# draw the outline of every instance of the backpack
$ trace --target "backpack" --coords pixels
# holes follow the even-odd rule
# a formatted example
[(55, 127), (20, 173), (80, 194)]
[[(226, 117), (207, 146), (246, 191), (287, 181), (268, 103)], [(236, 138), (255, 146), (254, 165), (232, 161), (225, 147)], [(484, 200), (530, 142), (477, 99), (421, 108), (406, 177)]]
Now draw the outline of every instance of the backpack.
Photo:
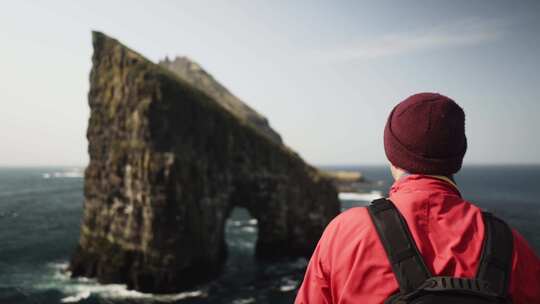
[(480, 264), (475, 279), (438, 276), (432, 276), (425, 264), (412, 237), (405, 220), (390, 200), (382, 198), (374, 201), (367, 208), (386, 253), (399, 286), (399, 292), (386, 299), (385, 304), (426, 304), (435, 303), (439, 304), (454, 303), (467, 304), (512, 303), (508, 296), (508, 291), (513, 249), (513, 235), (507, 224), (489, 213), (483, 211), (483, 217), (485, 228), (485, 234)]

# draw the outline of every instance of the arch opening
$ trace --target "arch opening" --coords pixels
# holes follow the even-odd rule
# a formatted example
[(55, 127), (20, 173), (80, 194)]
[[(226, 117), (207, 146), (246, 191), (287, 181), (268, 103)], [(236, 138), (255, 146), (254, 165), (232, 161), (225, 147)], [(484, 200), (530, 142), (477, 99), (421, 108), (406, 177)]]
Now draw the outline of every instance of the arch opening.
[(233, 259), (237, 258), (246, 259), (253, 259), (255, 256), (255, 249), (259, 231), (258, 226), (258, 222), (245, 207), (234, 207), (229, 213), (228, 217), (225, 223), (225, 238), (228, 255), (228, 259)]
[(227, 252), (227, 256), (224, 267), (222, 278), (230, 284), (241, 286), (253, 280), (256, 275), (256, 257), (255, 253), (259, 230), (257, 221), (245, 207), (235, 207), (231, 209), (225, 222), (225, 243)]

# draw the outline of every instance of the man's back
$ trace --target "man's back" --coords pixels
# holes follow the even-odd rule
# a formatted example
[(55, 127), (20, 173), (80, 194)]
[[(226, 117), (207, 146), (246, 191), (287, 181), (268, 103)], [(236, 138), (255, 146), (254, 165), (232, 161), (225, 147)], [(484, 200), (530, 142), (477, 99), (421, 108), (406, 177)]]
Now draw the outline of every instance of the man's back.
[[(405, 218), (415, 241), (429, 270), (435, 275), (473, 278), (476, 274), (480, 258), (484, 236), (484, 227), (481, 210), (477, 207), (462, 199), (459, 192), (451, 182), (437, 177), (422, 175), (410, 175), (402, 178), (393, 185), (390, 192), (390, 198)], [(312, 257), (302, 286), (295, 303), (383, 303), (386, 298), (398, 291), (398, 286), (384, 250), (369, 216), (366, 208), (354, 208), (343, 213), (328, 225)], [(540, 262), (528, 245), (518, 233), (514, 231), (514, 252), (509, 294), (515, 303), (540, 303)]]

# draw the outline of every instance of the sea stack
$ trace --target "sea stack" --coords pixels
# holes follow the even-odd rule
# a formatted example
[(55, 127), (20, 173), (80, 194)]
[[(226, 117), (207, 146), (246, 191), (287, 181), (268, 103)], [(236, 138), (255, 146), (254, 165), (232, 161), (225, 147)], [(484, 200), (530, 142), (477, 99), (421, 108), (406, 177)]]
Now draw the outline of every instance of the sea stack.
[(94, 32), (92, 66), (88, 98), (91, 112), (87, 134), (90, 160), (85, 172), (84, 209), (79, 243), (69, 265), (73, 276), (93, 277), (104, 283), (123, 283), (136, 290), (157, 293), (178, 292), (217, 276), (226, 257), (224, 234), (225, 221), (234, 206), (245, 207), (258, 221), (257, 258), (271, 258), (310, 256), (326, 224), (339, 212), (339, 202), (334, 185), (316, 169), (308, 165), (295, 153), (252, 123), (232, 113), (218, 102), (214, 96), (160, 65), (153, 63), (103, 33)]

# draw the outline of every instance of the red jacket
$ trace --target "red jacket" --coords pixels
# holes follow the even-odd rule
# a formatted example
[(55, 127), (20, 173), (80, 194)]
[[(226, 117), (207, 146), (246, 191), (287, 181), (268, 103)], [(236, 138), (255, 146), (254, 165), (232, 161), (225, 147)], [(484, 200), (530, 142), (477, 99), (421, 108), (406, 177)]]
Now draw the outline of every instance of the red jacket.
[[(336, 217), (326, 228), (310, 260), (303, 283), (298, 292), (295, 303), (366, 303), (370, 304), (383, 303), (386, 298), (398, 291), (398, 286), (384, 250), (369, 216), (366, 208), (352, 208)], [(484, 228), (481, 209), (461, 198), (459, 191), (453, 184), (433, 176), (411, 175), (399, 179), (391, 188), (389, 197), (405, 218), (415, 241), (431, 273), (435, 275), (473, 278), (476, 274), (483, 242)], [(514, 229), (514, 250), (509, 292), (514, 304), (529, 303), (540, 303), (540, 261), (523, 237)]]

